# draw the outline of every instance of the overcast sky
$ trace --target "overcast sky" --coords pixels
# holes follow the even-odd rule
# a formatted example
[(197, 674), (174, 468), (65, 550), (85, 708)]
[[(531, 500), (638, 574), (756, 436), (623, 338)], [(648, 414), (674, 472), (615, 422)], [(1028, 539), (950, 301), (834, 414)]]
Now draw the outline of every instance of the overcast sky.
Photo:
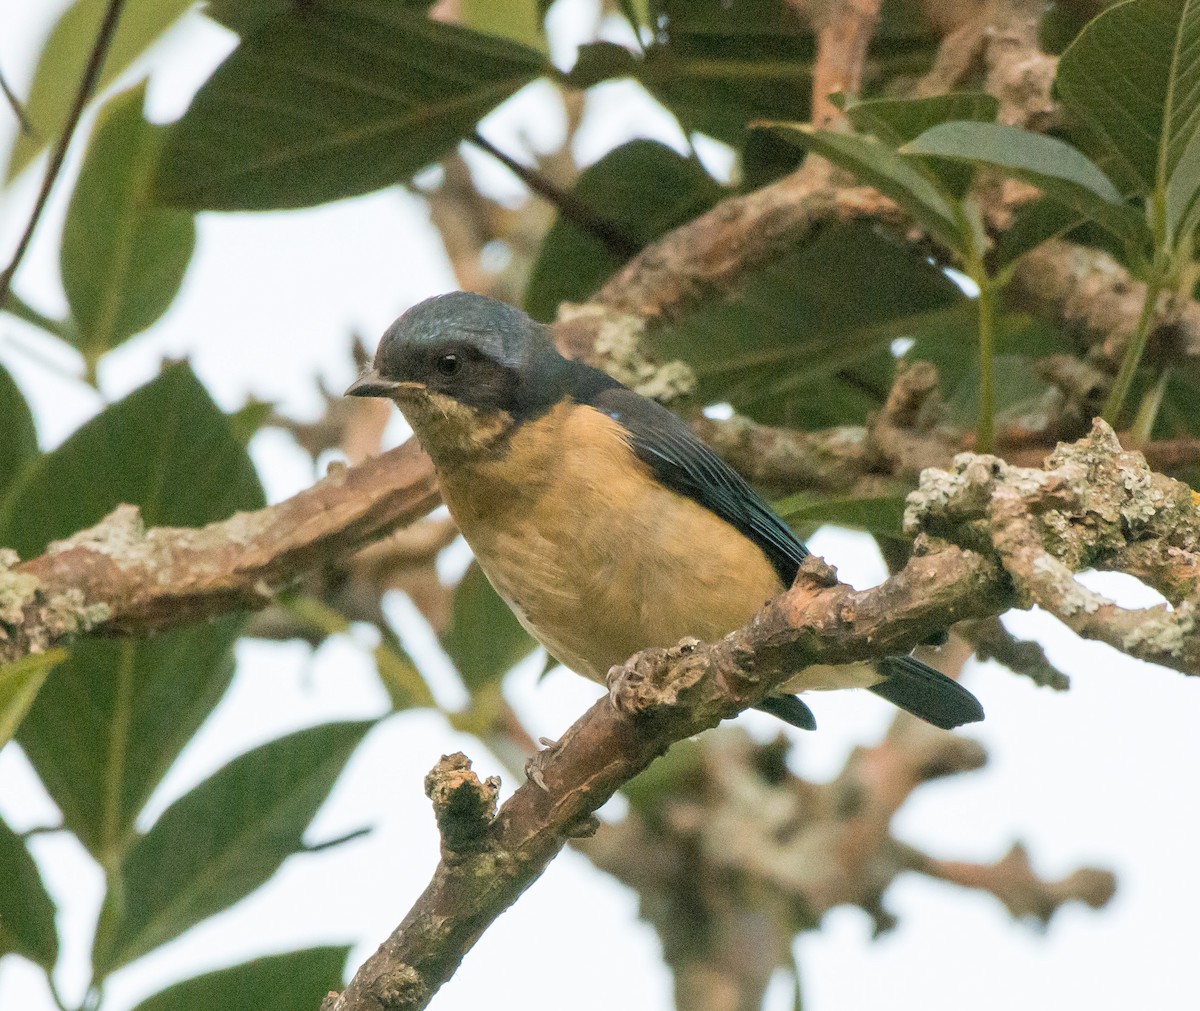
[[(1068, 906), (1044, 934), (1012, 922), (996, 900), (907, 874), (886, 896), (901, 926), (877, 943), (861, 910), (837, 909), (797, 945), (808, 1011), (884, 1006), (939, 1011), (1082, 1007), (1096, 1011), (1194, 1007), (1196, 988), (1196, 769), (1200, 767), (1200, 684), (1080, 641), (1044, 615), (1017, 615), (1011, 627), (1048, 642), (1053, 660), (1074, 677), (1072, 692), (1055, 695), (993, 665), (972, 666), (965, 680), (987, 707), (987, 722), (966, 732), (990, 749), (987, 770), (921, 789), (897, 819), (898, 836), (942, 857), (994, 861), (1017, 839), (1027, 842), (1039, 872), (1054, 876), (1088, 863), (1116, 869), (1121, 888), (1103, 913)], [(103, 398), (117, 399), (153, 376), (163, 356), (186, 356), (222, 407), (234, 410), (250, 393), (307, 418), (319, 409), (316, 379), (338, 390), (350, 380), (349, 333), (375, 338), (398, 313), (421, 298), (454, 288), (453, 276), (421, 201), (398, 188), (308, 211), (254, 215), (200, 215), (197, 252), (179, 299), (158, 325), (105, 358), (99, 373)], [(464, 749), (483, 773), (503, 773), (506, 793), (516, 785), (477, 741), (454, 733), (439, 715), (412, 712), (389, 718), (367, 738), (309, 835), (314, 842), (369, 824), (370, 836), (322, 854), (292, 858), (263, 890), (111, 977), (104, 1007), (120, 1011), (181, 976), (306, 944), (353, 943), (356, 966), (402, 917), (436, 865), (437, 840), (421, 782), (441, 753)], [(432, 1005), (438, 1011), (473, 1011), (480, 1006), (667, 1009), (673, 1004), (654, 933), (636, 918), (636, 897), (568, 851), (485, 936)], [(233, 755), (296, 727), (387, 711), (363, 641), (336, 636), (319, 649), (243, 641), (233, 688), (151, 802), (146, 821)], [(6, 316), (0, 318), (0, 361), (12, 372), (34, 409), (42, 442), (49, 449), (103, 406), (99, 394), (82, 384), (75, 354)], [(68, 1000), (79, 999), (102, 882), (98, 869), (69, 835), (38, 836), (33, 849), (60, 908), (66, 943), (58, 980)], [(126, 81), (151, 71), (150, 108), (156, 119), (171, 119), (232, 44), (232, 37), (193, 14)], [(890, 719), (890, 708), (869, 694), (845, 692), (815, 700), (822, 729), (798, 739), (796, 769), (815, 779), (834, 775), (852, 746), (877, 739)], [(598, 88), (578, 154), (588, 161), (637, 132), (681, 146), (679, 127), (628, 84)], [(598, 689), (560, 669), (539, 685), (536, 657), (509, 679), (506, 691), (534, 735), (557, 736), (594, 697)], [(0, 67), (19, 94), (25, 94), (39, 47), (63, 4), (57, 0), (0, 0)], [(16, 286), (23, 297), (50, 314), (66, 309), (57, 273), (57, 243), (69, 188), (61, 185)], [(57, 814), (16, 745), (0, 751), (0, 812), (17, 831), (55, 821)], [(279, 500), (313, 481), (312, 465), (284, 434), (267, 431), (251, 447), (270, 497)], [(823, 530), (809, 543), (859, 586), (880, 581), (885, 570), (869, 538)], [(557, 120), (534, 85), (489, 123), (489, 135), (514, 150), (517, 124), (553, 143)], [(36, 969), (11, 955), (0, 962), (0, 1008), (46, 1011), (54, 1007)], [(27, 216), (42, 164), (0, 198), (0, 254), (6, 257)], [(437, 646), (410, 604), (389, 599), (414, 653), (438, 667)], [(588, 0), (565, 0), (556, 16), (564, 46), (589, 23)], [(1120, 577), (1096, 577), (1091, 584), (1143, 604), (1149, 592)], [(771, 1011), (791, 1007), (783, 978), (767, 997)], [(0, 151), (12, 141), (13, 119), (0, 107)], [(755, 715), (741, 721), (759, 735), (774, 734), (775, 725)], [(462, 693), (444, 673), (436, 685), (450, 703)], [(500, 190), (519, 191), (500, 171), (489, 176)], [(461, 549), (447, 562), (448, 574), (466, 561)]]

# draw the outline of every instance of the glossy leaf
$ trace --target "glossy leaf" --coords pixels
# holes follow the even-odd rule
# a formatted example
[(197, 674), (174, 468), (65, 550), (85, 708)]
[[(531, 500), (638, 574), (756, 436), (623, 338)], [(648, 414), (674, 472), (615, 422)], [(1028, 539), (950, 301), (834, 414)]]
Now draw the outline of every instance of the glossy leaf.
[(505, 99), (550, 68), (542, 54), (510, 41), (426, 18), (422, 9), (380, 0), (331, 0), (293, 15), (274, 18), (249, 35), (201, 88), (183, 118), (171, 127), (158, 181), (159, 198), (175, 206), (227, 210), (301, 207), (363, 193), (405, 180), (471, 133), (478, 120)]
[(64, 661), (68, 655), (66, 649), (56, 648), (37, 654), (33, 654), (0, 666), (0, 748), (4, 747), (13, 736), (26, 715), (46, 678), (53, 668)]
[(1091, 218), (1127, 242), (1142, 243), (1150, 237), (1140, 213), (1125, 204), (1120, 193), (1099, 167), (1076, 148), (1057, 139), (1006, 125), (986, 123), (954, 122), (933, 127), (903, 147), (904, 153), (923, 154), (989, 166), (1031, 183), (1078, 212)]
[(915, 164), (886, 144), (873, 138), (818, 129), (802, 124), (761, 124), (799, 145), (814, 151), (834, 164), (849, 171), (902, 206), (940, 241), (952, 249), (962, 252), (965, 241), (954, 215), (952, 205), (923, 174)]
[[(60, 17), (42, 50), (24, 108), (33, 129), (31, 133), (18, 132), (8, 163), (6, 180), (11, 180), (47, 145), (58, 138), (64, 126), (108, 4), (108, 0), (77, 0)], [(98, 83), (97, 93), (114, 80), (193, 4), (193, 0), (127, 0), (111, 42)]]
[[(997, 115), (999, 104), (995, 98), (984, 93), (963, 92), (915, 99), (880, 99), (846, 104), (846, 114), (854, 128), (861, 133), (869, 133), (896, 147), (905, 144), (936, 125), (952, 121), (992, 122)], [(971, 166), (931, 159), (925, 159), (927, 170), (951, 195), (961, 198), (970, 186), (973, 176)]]
[(532, 652), (538, 644), (519, 623), (509, 608), (494, 590), (477, 563), (472, 563), (455, 591), (450, 625), (442, 636), (442, 645), (455, 664), (467, 688), (473, 692), (497, 681), (517, 663)]
[(23, 840), (0, 817), (0, 891), (0, 956), (12, 952), (26, 957), (49, 971), (53, 969), (58, 953), (58, 939), (56, 930), (54, 905), (44, 886), (38, 869)]
[(116, 887), (111, 889), (97, 932), (94, 960), (98, 971), (105, 974), (175, 937), (194, 924), (240, 900), (269, 879), (288, 856), (303, 849), (302, 836), (373, 720), (318, 725), (277, 739), (239, 756), (170, 806), (147, 833), (137, 839), (120, 866)]
[(751, 276), (736, 300), (710, 301), (672, 324), (656, 327), (647, 337), (661, 359), (683, 358), (695, 369), (699, 383), (699, 399), (704, 403), (729, 401), (738, 411), (764, 423), (783, 424), (809, 429), (861, 422), (885, 400), (895, 372), (890, 342), (911, 335), (925, 317), (965, 302), (960, 290), (940, 271), (907, 248), (865, 226), (843, 225), (826, 229), (813, 241), (782, 256)]
[(814, 45), (811, 31), (786, 0), (740, 0), (736, 3), (666, 0), (653, 4), (648, 21), (655, 34), (636, 70), (640, 82), (678, 118), (686, 131), (697, 130), (738, 147), (746, 141), (748, 124), (757, 119), (806, 119), (809, 114)]
[(150, 192), (160, 158), (165, 129), (147, 123), (141, 114), (146, 89), (143, 85), (112, 98), (101, 110), (68, 210), (60, 253), (60, 265), (64, 287), (76, 326), (74, 343), (93, 364), (107, 351), (154, 323), (170, 305), (179, 289), (195, 246), (195, 227), (191, 215), (151, 203)]
[[(230, 647), (242, 622), (236, 616), (142, 640), (83, 640), (74, 647), (71, 657), (50, 675), (16, 735), (63, 813), (67, 825), (101, 861), (111, 865), (127, 843), (138, 812), (173, 760), (226, 689), (232, 670)], [(159, 377), (90, 420), (56, 450), (35, 459), (0, 508), (0, 543), (13, 545), (25, 558), (38, 554), (48, 542), (91, 526), (122, 502), (140, 505), (146, 525), (198, 526), (262, 504), (264, 498), (251, 462), (227, 421), (185, 364), (168, 367)]]
[(255, 1011), (298, 1011), (302, 1009), (317, 1009), (328, 992), (341, 990), (343, 982), (343, 971), (350, 948), (344, 946), (314, 948), (263, 957), (179, 982), (148, 998), (135, 1007), (133, 1011), (194, 1011), (243, 1008)]
[(1056, 81), (1057, 91), (1067, 105), (1079, 116), (1138, 182), (1140, 193), (1164, 192), (1200, 124), (1200, 0), (1134, 0), (1114, 6), (1094, 19), (1060, 58)]
[(36, 431), (30, 410), (20, 390), (7, 370), (0, 364), (0, 430), (4, 433), (0, 440), (0, 501), (2, 501), (6, 491), (20, 472), (37, 453), (38, 449)]
[[(685, 158), (660, 143), (638, 139), (615, 149), (583, 172), (571, 193), (609, 228), (623, 234), (632, 245), (639, 248), (715, 205), (723, 191), (694, 159)], [(593, 234), (561, 216), (544, 239), (529, 279), (524, 301), (526, 310), (535, 318), (547, 322), (553, 319), (561, 301), (584, 301), (626, 261), (624, 256)]]

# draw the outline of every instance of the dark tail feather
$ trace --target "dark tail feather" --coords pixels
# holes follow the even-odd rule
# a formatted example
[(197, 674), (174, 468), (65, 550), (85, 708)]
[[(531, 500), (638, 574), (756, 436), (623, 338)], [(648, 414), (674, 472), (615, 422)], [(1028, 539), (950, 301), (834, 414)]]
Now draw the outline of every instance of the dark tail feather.
[(815, 730), (817, 725), (814, 715), (811, 710), (799, 697), (789, 695), (769, 696), (754, 708), (770, 714), (797, 728), (805, 730)]
[(869, 689), (902, 709), (940, 728), (951, 729), (966, 723), (976, 722), (984, 719), (984, 711), (979, 701), (957, 682), (911, 656), (892, 656), (880, 660), (875, 668), (887, 679)]

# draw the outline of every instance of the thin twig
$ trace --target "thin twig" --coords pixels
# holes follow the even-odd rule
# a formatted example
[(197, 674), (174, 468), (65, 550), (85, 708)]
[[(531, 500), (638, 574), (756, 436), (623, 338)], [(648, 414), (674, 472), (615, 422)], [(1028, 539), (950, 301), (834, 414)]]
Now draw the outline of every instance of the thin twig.
[(630, 259), (642, 249), (643, 245), (614, 223), (605, 219), (576, 196), (555, 186), (542, 174), (527, 167), (496, 147), (476, 132), (470, 138), (473, 144), (497, 160), (516, 175), (530, 190), (554, 206), (563, 217), (599, 241), (613, 254), (624, 260)]
[(15, 274), (27, 250), (54, 185), (63, 165), (67, 151), (82, 113), (94, 90), (125, 0), (110, 0), (91, 51), (72, 106), (61, 135), (50, 158), (32, 214), (8, 266), (0, 276), (0, 309), (4, 306)]
[(35, 135), (35, 131), (26, 113), (22, 104), (6, 80), (2, 70), (0, 70), (0, 88), (18, 120), (23, 134), (31, 137)]

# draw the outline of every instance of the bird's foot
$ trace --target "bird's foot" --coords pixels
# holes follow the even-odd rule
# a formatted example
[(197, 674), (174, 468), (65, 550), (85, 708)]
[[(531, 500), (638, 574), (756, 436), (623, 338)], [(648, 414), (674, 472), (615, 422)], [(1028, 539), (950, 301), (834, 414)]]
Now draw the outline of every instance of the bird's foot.
[(538, 742), (543, 749), (536, 752), (527, 760), (525, 767), (526, 777), (542, 790), (548, 793), (548, 788), (545, 782), (543, 772), (545, 763), (557, 753), (561, 742), (545, 737), (539, 737)]

